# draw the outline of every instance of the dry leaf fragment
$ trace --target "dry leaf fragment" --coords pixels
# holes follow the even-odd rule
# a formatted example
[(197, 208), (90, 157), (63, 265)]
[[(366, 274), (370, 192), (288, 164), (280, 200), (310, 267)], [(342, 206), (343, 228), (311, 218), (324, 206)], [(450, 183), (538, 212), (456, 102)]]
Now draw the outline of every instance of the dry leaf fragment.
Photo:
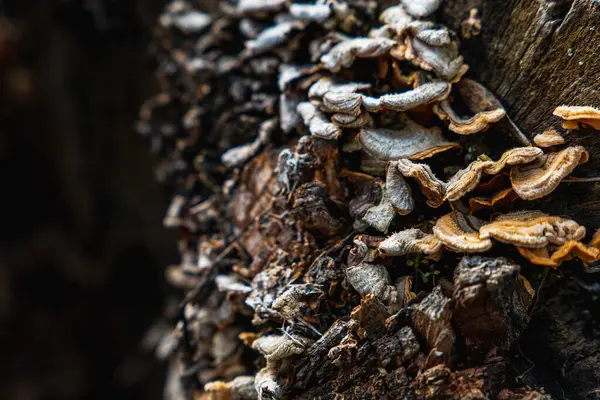
[(341, 135), (341, 128), (328, 121), (324, 114), (313, 104), (309, 102), (303, 102), (297, 105), (297, 110), (303, 120), (305, 126), (308, 128), (312, 135), (320, 138), (329, 140), (336, 139)]
[(595, 129), (600, 130), (600, 109), (589, 106), (568, 106), (564, 105), (558, 107), (554, 110), (553, 114), (565, 120), (563, 124), (563, 128), (568, 129), (577, 129), (578, 127), (577, 122), (583, 123), (591, 126)]
[(395, 166), (389, 165), (387, 169), (385, 190), (394, 209), (401, 215), (408, 215), (414, 208), (414, 201), (411, 189), (402, 175)]
[(346, 68), (352, 65), (356, 57), (361, 58), (371, 58), (380, 56), (388, 52), (396, 43), (395, 41), (387, 38), (354, 38), (343, 41), (335, 46), (326, 54), (321, 57), (321, 62), (325, 68), (333, 72), (338, 72), (342, 68)]
[(562, 180), (574, 170), (576, 166), (587, 161), (588, 157), (587, 151), (581, 146), (570, 146), (558, 152), (545, 155), (532, 165), (515, 167), (511, 170), (510, 177), (513, 189), (522, 199), (529, 200), (537, 199), (545, 196), (555, 190)]
[(365, 128), (361, 130), (358, 136), (359, 143), (366, 152), (375, 157), (381, 160), (397, 160), (403, 158), (407, 158), (420, 159), (432, 156), (437, 153), (453, 148), (458, 148), (460, 145), (448, 141), (442, 136), (441, 131), (438, 127), (426, 128), (407, 118), (405, 120), (406, 124), (404, 128), (398, 130), (371, 128)]
[(391, 94), (387, 94), (377, 98), (362, 95), (362, 103), (365, 109), (370, 112), (377, 112), (384, 110), (405, 111), (415, 107), (444, 99), (448, 96), (451, 88), (450, 84), (445, 82), (434, 82), (424, 84), (412, 90), (401, 93)]
[(413, 253), (419, 253), (429, 255), (436, 255), (442, 250), (442, 242), (433, 235), (424, 233), (420, 229), (412, 228), (403, 231), (397, 232), (391, 235), (379, 244), (378, 251), (384, 256), (400, 256)]
[(581, 226), (575, 221), (561, 217), (553, 216), (537, 211), (520, 211), (499, 216), (496, 220), (487, 224), (483, 225), (479, 231), (480, 237), (484, 239), (493, 238), (501, 242), (515, 245), (520, 247), (535, 248), (544, 247), (551, 243), (558, 245), (562, 245), (568, 240), (581, 240), (585, 235), (585, 227)]
[(402, 3), (406, 9), (409, 14), (416, 18), (420, 18), (428, 16), (434, 13), (439, 7), (441, 3), (441, 0), (402, 0)]
[(438, 239), (449, 249), (458, 252), (484, 252), (488, 250), (492, 247), (492, 241), (488, 238), (481, 237), (478, 231), (465, 222), (464, 218), (458, 216), (459, 213), (455, 211), (438, 219), (433, 229), (434, 236)]

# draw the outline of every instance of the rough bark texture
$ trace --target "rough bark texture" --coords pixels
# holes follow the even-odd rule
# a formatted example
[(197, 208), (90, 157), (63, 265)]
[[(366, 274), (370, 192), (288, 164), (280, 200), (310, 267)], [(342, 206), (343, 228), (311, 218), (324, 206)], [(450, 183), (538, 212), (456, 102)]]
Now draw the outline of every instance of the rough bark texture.
[[(530, 1), (478, 0), (446, 1), (440, 13), (441, 20), (457, 31), (472, 7), (478, 8), (482, 23), (481, 35), (469, 40), (463, 40), (463, 51), (475, 77), (495, 93), (502, 101), (509, 115), (529, 138), (551, 127), (560, 129), (560, 120), (550, 114), (559, 104), (600, 106), (600, 59), (597, 52), (600, 47), (600, 2), (592, 0), (558, 1), (534, 0)], [(565, 271), (566, 279), (548, 279), (532, 315), (532, 321), (520, 345), (521, 353), (532, 361), (523, 364), (522, 380), (534, 386), (543, 385), (555, 398), (582, 399), (600, 399), (600, 374), (596, 366), (600, 364), (600, 334), (596, 327), (598, 322), (597, 303), (598, 284), (587, 284), (580, 282), (598, 279), (580, 274), (581, 264), (568, 266), (576, 271)], [(590, 233), (600, 226), (600, 189), (597, 183), (572, 183), (564, 185), (539, 206), (551, 212), (566, 213), (588, 226)], [(599, 176), (600, 164), (598, 132), (588, 127), (579, 131), (566, 131), (567, 143), (584, 145), (590, 152), (591, 161), (582, 166), (575, 175), (581, 177)]]
[[(598, 106), (600, 102), (600, 59), (597, 54), (600, 43), (600, 2), (593, 0), (559, 0), (555, 1), (539, 0), (516, 1), (494, 0), (445, 1), (439, 17), (450, 27), (460, 32), (460, 24), (468, 15), (470, 8), (477, 8), (482, 22), (481, 34), (469, 40), (463, 39), (462, 51), (471, 68), (470, 72), (500, 98), (508, 114), (529, 138), (553, 127), (561, 131), (559, 118), (552, 116), (554, 108), (561, 105), (587, 105)], [(600, 192), (597, 183), (573, 183), (564, 186), (544, 201), (543, 206), (547, 211), (569, 213), (573, 218), (583, 220), (590, 229), (600, 227)], [(583, 144), (590, 152), (590, 161), (576, 172), (577, 177), (597, 176), (600, 165), (598, 133), (589, 127), (578, 131), (569, 131), (566, 136), (568, 144)]]

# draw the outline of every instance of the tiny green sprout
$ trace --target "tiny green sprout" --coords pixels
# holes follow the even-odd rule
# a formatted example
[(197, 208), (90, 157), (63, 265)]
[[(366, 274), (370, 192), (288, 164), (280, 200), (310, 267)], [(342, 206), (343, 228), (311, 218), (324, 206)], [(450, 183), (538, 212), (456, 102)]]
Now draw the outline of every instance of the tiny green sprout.
[(420, 254), (416, 254), (410, 259), (406, 260), (406, 265), (415, 268), (415, 273), (419, 274), (423, 283), (428, 283), (431, 275), (433, 281), (434, 286), (435, 284), (435, 277), (442, 272), (435, 267), (437, 266), (430, 264), (431, 260), (425, 258)]
[(478, 160), (483, 161), (491, 161), (492, 159), (488, 156), (486, 154), (482, 154), (478, 156)]

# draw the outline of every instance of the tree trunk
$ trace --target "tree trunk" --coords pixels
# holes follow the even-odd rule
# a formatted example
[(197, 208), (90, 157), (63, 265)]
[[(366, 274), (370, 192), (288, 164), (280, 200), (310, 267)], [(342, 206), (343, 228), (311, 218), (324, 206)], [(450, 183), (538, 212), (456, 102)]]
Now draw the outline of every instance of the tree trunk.
[[(513, 120), (529, 138), (547, 129), (554, 128), (562, 132), (559, 118), (552, 116), (553, 109), (561, 104), (600, 106), (600, 59), (597, 53), (600, 48), (600, 2), (592, 0), (534, 0), (516, 1), (494, 0), (465, 0), (461, 1), (447, 1), (441, 11), (441, 21), (457, 31), (471, 8), (477, 8), (482, 24), (481, 34), (470, 40), (464, 39), (462, 52), (471, 68), (470, 73), (499, 97)], [(542, 385), (556, 398), (581, 399), (599, 399), (600, 372), (597, 367), (600, 362), (600, 334), (594, 327), (598, 322), (597, 302), (598, 284), (584, 284), (594, 278), (578, 270), (574, 271), (562, 270), (568, 279), (548, 280), (534, 311), (531, 325), (522, 339), (521, 352), (532, 361), (524, 364), (524, 370), (534, 367), (521, 377), (524, 382), (533, 386)], [(600, 226), (600, 188), (598, 183), (574, 183), (565, 184), (539, 205), (543, 210), (559, 214), (568, 214), (589, 228), (588, 235)], [(579, 177), (594, 177), (599, 175), (600, 165), (598, 133), (590, 127), (577, 131), (567, 131), (565, 135), (568, 143), (584, 145), (590, 153), (590, 161), (579, 168), (575, 175)]]

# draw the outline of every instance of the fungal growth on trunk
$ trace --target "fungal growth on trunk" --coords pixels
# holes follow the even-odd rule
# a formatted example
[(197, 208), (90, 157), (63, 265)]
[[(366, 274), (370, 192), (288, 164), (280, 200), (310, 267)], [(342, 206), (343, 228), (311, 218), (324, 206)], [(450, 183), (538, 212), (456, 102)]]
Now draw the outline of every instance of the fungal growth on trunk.
[[(526, 132), (535, 141), (508, 132), (509, 114), (495, 95), (468, 75), (457, 35), (432, 19), (441, 1), (408, 0), (384, 9), (375, 1), (334, 0), (300, 1), (223, 0), (217, 9), (203, 14), (192, 1), (174, 0), (167, 6), (157, 31), (156, 54), (161, 92), (144, 103), (139, 122), (160, 159), (156, 175), (174, 195), (164, 224), (180, 231), (181, 263), (166, 270), (170, 283), (183, 290), (178, 305), (167, 316), (173, 328), (155, 343), (158, 354), (170, 365), (166, 393), (169, 399), (386, 398), (431, 399), (496, 398), (501, 392), (533, 400), (544, 397), (495, 364), (509, 365), (508, 351), (527, 327), (535, 293), (526, 277), (541, 266), (557, 267), (572, 258), (588, 264), (600, 259), (599, 240), (584, 244), (587, 228), (567, 215), (552, 215), (542, 211), (556, 189), (589, 155), (583, 146), (564, 146), (565, 140), (557, 131)], [(596, 126), (598, 109), (568, 106), (553, 111), (571, 128), (579, 123)], [(473, 12), (462, 28), (475, 36), (482, 28)]]

